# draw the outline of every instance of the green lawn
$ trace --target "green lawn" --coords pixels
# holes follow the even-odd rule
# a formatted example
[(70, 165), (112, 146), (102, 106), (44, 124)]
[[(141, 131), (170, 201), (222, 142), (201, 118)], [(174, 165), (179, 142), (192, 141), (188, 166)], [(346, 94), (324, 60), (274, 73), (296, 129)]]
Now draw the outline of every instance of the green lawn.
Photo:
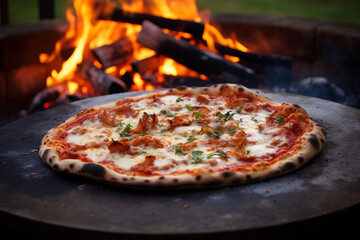
[[(301, 17), (323, 19), (342, 22), (355, 23), (360, 24), (360, 0), (197, 0), (196, 2), (199, 10), (203, 10), (207, 9), (214, 13), (242, 13), (265, 14), (271, 14), (287, 16)], [(9, 7), (10, 23), (17, 23), (33, 21), (37, 21), (38, 12), (37, 9), (37, 0), (8, 0)], [(68, 0), (55, 0), (56, 10), (55, 14), (57, 18), (64, 18), (66, 5), (68, 4)]]
[(263, 14), (268, 14), (288, 16), (322, 19), (334, 21), (354, 23), (360, 24), (360, 0), (220, 0), (197, 0), (197, 3), (199, 10), (205, 9), (209, 9), (214, 13), (240, 13)]

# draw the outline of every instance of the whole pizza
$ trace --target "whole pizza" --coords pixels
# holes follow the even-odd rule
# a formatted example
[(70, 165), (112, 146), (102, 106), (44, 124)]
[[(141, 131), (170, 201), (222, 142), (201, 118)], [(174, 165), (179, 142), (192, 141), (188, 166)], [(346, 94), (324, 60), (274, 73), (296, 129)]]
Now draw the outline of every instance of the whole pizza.
[(114, 185), (137, 188), (195, 188), (220, 187), (259, 181), (284, 174), (298, 169), (317, 155), (325, 145), (325, 130), (309, 118), (305, 110), (296, 104), (280, 103), (267, 98), (252, 90), (238, 84), (220, 84), (208, 87), (187, 87), (146, 93), (135, 97), (121, 99), (115, 102), (83, 110), (60, 125), (53, 128), (44, 135), (39, 151), (41, 159), (54, 170), (83, 176)]

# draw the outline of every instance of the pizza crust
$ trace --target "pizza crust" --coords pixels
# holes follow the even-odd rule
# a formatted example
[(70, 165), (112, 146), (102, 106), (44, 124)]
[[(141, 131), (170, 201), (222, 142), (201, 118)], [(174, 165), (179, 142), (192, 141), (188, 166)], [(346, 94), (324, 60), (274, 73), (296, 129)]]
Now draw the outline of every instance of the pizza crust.
[[(85, 162), (75, 159), (70, 159), (60, 160), (58, 153), (54, 148), (48, 146), (44, 143), (57, 135), (58, 127), (53, 128), (44, 135), (39, 150), (39, 155), (45, 164), (49, 165), (55, 171), (73, 174), (82, 176), (112, 185), (140, 189), (168, 189), (191, 188), (209, 188), (229, 186), (257, 182), (270, 178), (290, 173), (300, 168), (320, 153), (325, 144), (326, 131), (316, 123), (310, 119), (311, 126), (308, 131), (297, 140), (293, 148), (285, 154), (274, 164), (268, 164), (261, 161), (255, 165), (255, 170), (236, 172), (228, 171), (220, 172), (208, 171), (195, 175), (191, 174), (152, 176), (145, 176), (121, 174), (113, 170), (96, 163), (90, 162)], [(231, 84), (221, 84), (213, 86), (198, 88), (192, 87), (188, 87), (166, 90), (168, 92), (188, 91), (194, 94), (211, 93), (215, 93), (225, 88), (230, 88), (250, 95), (257, 99), (264, 100), (272, 105), (279, 106), (281, 104), (241, 85)], [(83, 115), (104, 107), (113, 106), (114, 102), (83, 110), (63, 123), (64, 124), (75, 120)], [(156, 96), (159, 92), (152, 92), (146, 94)], [(142, 98), (143, 95), (133, 97), (131, 99)], [(292, 106), (299, 108), (296, 104)], [(125, 98), (119, 101), (126, 101)]]

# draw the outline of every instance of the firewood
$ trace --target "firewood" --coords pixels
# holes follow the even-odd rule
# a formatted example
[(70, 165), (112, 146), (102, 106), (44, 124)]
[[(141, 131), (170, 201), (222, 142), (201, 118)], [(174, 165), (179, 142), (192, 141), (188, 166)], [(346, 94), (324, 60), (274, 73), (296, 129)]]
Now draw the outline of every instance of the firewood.
[(293, 60), (291, 57), (276, 55), (265, 54), (249, 52), (244, 52), (240, 50), (234, 49), (227, 46), (222, 45), (218, 43), (215, 43), (215, 48), (222, 54), (238, 57), (242, 60), (246, 61), (247, 62), (253, 62), (254, 64), (273, 65), (281, 66), (287, 68), (291, 69), (293, 64)]
[(253, 70), (246, 67), (240, 64), (229, 61), (220, 56), (190, 44), (188, 42), (181, 39), (176, 39), (173, 35), (164, 33), (160, 27), (148, 21), (144, 21), (142, 25), (142, 30), (138, 33), (137, 42), (143, 46), (152, 49), (158, 53), (166, 56), (189, 68), (207, 76), (210, 79), (225, 82), (240, 83), (249, 87), (253, 87), (257, 86), (257, 77)]
[(132, 55), (133, 51), (132, 42), (127, 38), (122, 38), (108, 45), (105, 45), (92, 49), (92, 52), (95, 57), (102, 65), (104, 69), (105, 69), (112, 66), (118, 66), (125, 63), (129, 60)]
[(131, 64), (131, 65), (134, 71), (140, 73), (141, 75), (146, 73), (147, 72), (156, 70), (162, 65), (164, 61), (164, 57), (160, 55), (156, 54), (156, 55), (144, 59), (133, 61)]
[(89, 61), (85, 60), (84, 59), (82, 63), (78, 65), (78, 70), (80, 75), (90, 82), (97, 91), (104, 95), (109, 94), (115, 93), (124, 92), (128, 90), (128, 88), (124, 82), (122, 80), (115, 77), (104, 72), (103, 70), (99, 69), (95, 66)]
[(150, 21), (160, 27), (170, 30), (189, 33), (196, 37), (201, 38), (203, 34), (204, 30), (204, 23), (186, 20), (175, 19), (171, 19), (153, 15), (149, 14), (141, 13), (127, 12), (116, 7), (110, 16), (106, 14), (102, 13), (98, 16), (98, 19), (107, 20), (117, 21), (141, 25), (145, 20)]
[(221, 83), (219, 81), (211, 80), (205, 80), (198, 78), (191, 77), (185, 76), (180, 76), (164, 75), (160, 76), (165, 80), (161, 83), (157, 82), (158, 76), (155, 75), (157, 74), (146, 74), (143, 76), (143, 80), (150, 83), (156, 87), (159, 88), (175, 88), (184, 86), (185, 87), (206, 87), (212, 85)]

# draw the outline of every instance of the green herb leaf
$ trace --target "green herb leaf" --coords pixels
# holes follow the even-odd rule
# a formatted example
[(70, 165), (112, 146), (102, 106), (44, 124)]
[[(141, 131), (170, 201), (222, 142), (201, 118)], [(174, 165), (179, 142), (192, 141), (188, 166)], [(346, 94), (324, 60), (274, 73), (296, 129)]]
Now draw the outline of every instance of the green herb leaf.
[(239, 123), (242, 123), (243, 121), (243, 119), (241, 117), (240, 119), (236, 121)]
[(249, 155), (250, 154), (250, 150), (246, 150), (246, 155)]
[(222, 132), (214, 130), (205, 130), (205, 133), (209, 135), (211, 137), (220, 138), (220, 137), (222, 134)]
[(140, 135), (143, 136), (148, 135), (150, 133), (147, 131), (143, 131), (143, 133), (142, 131)]
[(196, 121), (198, 121), (201, 116), (202, 116), (204, 115), (199, 112), (197, 112), (194, 114), (195, 120)]
[(280, 115), (277, 116), (278, 120), (279, 125), (280, 124), (284, 122), (285, 118), (284, 116)]
[(194, 136), (190, 136), (187, 138), (187, 142), (183, 143), (185, 144), (189, 143), (195, 140), (196, 140)]
[(254, 118), (250, 119), (256, 123), (258, 123), (258, 120)]
[(233, 115), (235, 115), (235, 113), (231, 113), (231, 111), (228, 111), (228, 112), (224, 114), (220, 112), (219, 112), (215, 115), (217, 116), (224, 119), (226, 121), (227, 121), (232, 118)]
[(176, 100), (176, 102), (178, 102), (183, 101), (179, 96)]
[(171, 111), (165, 110), (162, 112), (164, 115), (170, 116), (174, 116), (178, 114), (176, 113), (172, 113)]
[(139, 150), (138, 154), (141, 155), (142, 154), (146, 154), (146, 152), (141, 150)]
[(214, 156), (219, 156), (219, 158), (226, 159), (228, 158), (228, 156), (225, 152), (220, 150), (221, 151), (219, 151), (212, 153), (208, 154), (207, 157), (208, 159)]
[(178, 145), (172, 145), (172, 147), (175, 151), (175, 154), (184, 155), (186, 155), (186, 153), (182, 151), (181, 147)]
[(228, 133), (236, 133), (237, 130), (234, 128), (235, 129), (230, 129), (229, 128)]
[(219, 119), (215, 119), (211, 122), (216, 123), (218, 123), (220, 120)]
[(191, 153), (193, 157), (192, 160), (194, 161), (193, 163), (197, 164), (201, 163), (202, 159), (203, 151), (192, 151)]
[(192, 110), (196, 108), (197, 108), (197, 106), (193, 106), (185, 105), (185, 106), (188, 110)]
[(130, 122), (129, 125), (128, 123), (124, 129), (120, 134), (121, 137), (125, 137), (128, 136), (128, 133), (131, 127), (131, 126)]
[(161, 129), (159, 133), (162, 135), (166, 135), (165, 134), (167, 130), (165, 129)]

